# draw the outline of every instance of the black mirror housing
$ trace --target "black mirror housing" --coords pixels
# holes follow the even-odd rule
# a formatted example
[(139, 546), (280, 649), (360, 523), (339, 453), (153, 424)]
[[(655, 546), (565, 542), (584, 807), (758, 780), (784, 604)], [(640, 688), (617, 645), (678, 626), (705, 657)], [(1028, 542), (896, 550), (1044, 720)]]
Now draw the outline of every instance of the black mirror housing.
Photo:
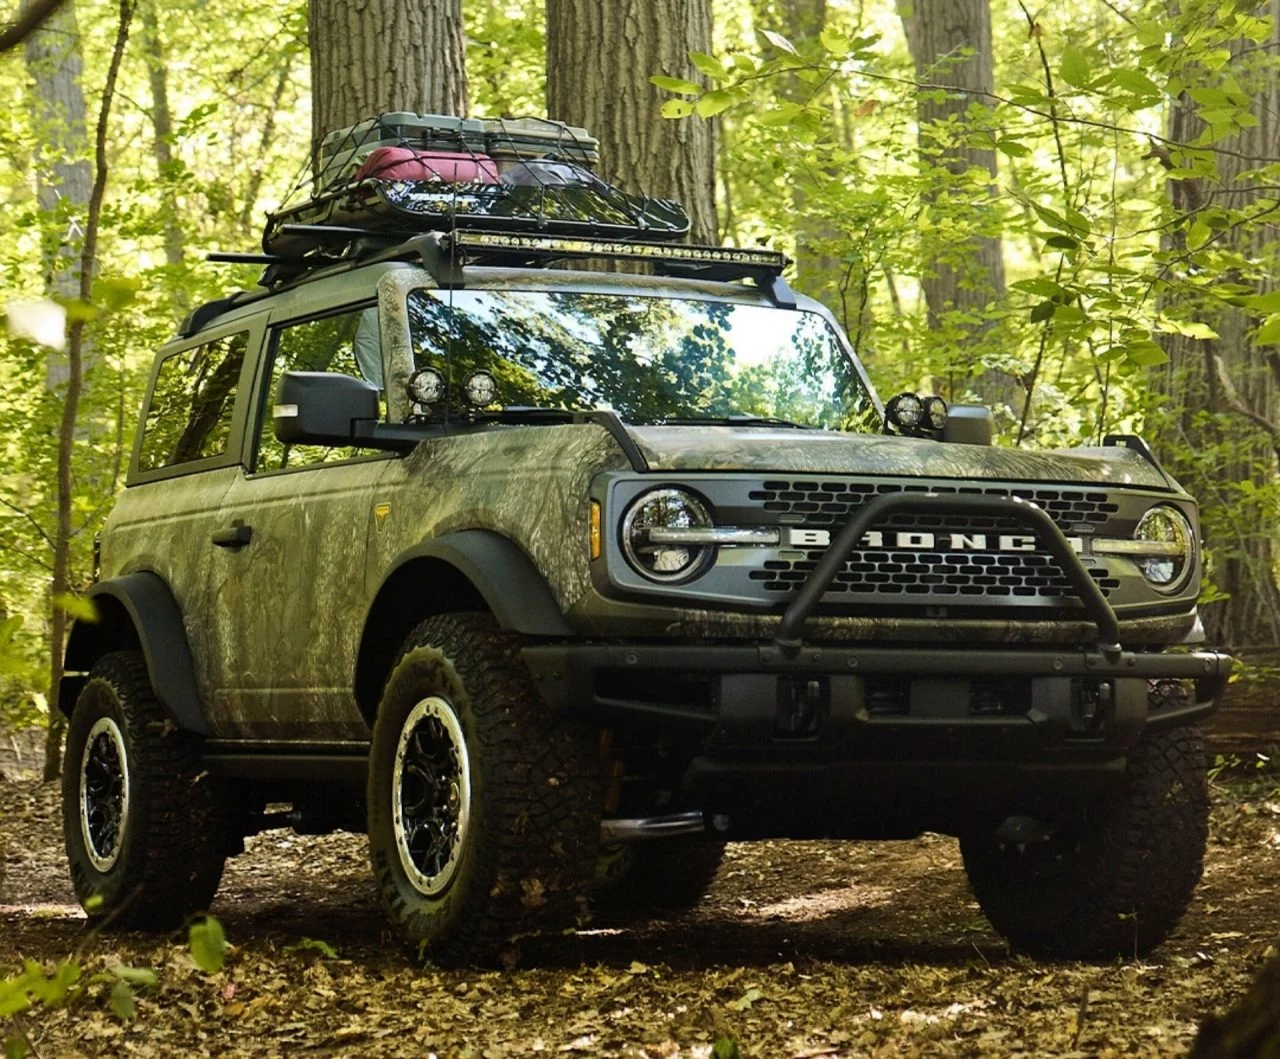
[(994, 418), (990, 408), (983, 405), (951, 405), (942, 432), (941, 440), (945, 442), (980, 445), (992, 445), (994, 440)]
[(274, 432), (277, 439), (285, 444), (313, 444), (339, 446), (354, 444), (362, 423), (365, 430), (380, 417), (379, 389), (369, 382), (346, 375), (326, 372), (288, 372), (281, 377), (273, 410)]

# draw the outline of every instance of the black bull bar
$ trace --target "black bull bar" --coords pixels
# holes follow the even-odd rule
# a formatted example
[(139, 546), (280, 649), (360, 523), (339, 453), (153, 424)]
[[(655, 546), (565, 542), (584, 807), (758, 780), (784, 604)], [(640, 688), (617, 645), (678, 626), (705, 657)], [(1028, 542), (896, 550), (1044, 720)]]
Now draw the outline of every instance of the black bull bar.
[[(1116, 613), (1056, 523), (1039, 506), (1017, 498), (980, 495), (898, 494), (881, 495), (864, 503), (836, 535), (825, 554), (787, 606), (772, 642), (743, 643), (594, 642), (530, 644), (521, 651), (547, 703), (557, 706), (698, 722), (710, 720), (706, 709), (667, 702), (643, 701), (647, 696), (618, 693), (616, 682), (608, 690), (598, 685), (598, 676), (672, 672), (701, 672), (731, 681), (733, 674), (865, 674), (962, 678), (992, 675), (1065, 678), (1194, 679), (1194, 702), (1153, 715), (1152, 726), (1188, 721), (1211, 712), (1228, 681), (1234, 662), (1228, 654), (1212, 651), (1160, 653), (1123, 651)], [(852, 552), (875, 523), (895, 513), (948, 513), (1005, 517), (1032, 531), (1058, 564), (1097, 630), (1096, 642), (1085, 648), (1058, 644), (1012, 649), (978, 645), (922, 650), (915, 644), (880, 645), (858, 642), (803, 644), (800, 633)]]
[(1055, 522), (1040, 507), (1015, 497), (899, 493), (881, 496), (864, 503), (831, 542), (828, 549), (786, 609), (774, 641), (784, 653), (795, 654), (801, 647), (799, 633), (858, 543), (876, 522), (895, 514), (959, 513), (969, 515), (987, 515), (1011, 519), (1035, 533), (1051, 554), (1078, 595), (1098, 631), (1097, 649), (1110, 658), (1120, 656), (1120, 628), (1113, 609)]

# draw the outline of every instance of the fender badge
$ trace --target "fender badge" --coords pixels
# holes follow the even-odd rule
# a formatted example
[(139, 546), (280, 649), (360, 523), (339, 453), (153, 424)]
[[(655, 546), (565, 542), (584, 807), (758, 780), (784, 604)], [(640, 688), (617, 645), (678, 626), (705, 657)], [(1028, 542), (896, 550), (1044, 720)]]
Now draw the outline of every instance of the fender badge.
[(391, 504), (383, 502), (374, 505), (373, 512), (377, 526), (380, 530), (391, 512)]

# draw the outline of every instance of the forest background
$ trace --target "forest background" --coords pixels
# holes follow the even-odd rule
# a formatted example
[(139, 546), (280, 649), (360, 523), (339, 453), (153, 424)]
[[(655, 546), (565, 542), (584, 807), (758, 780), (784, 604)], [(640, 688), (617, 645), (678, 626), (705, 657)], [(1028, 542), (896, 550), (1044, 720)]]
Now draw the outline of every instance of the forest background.
[[(0, 88), (11, 101), (0, 120), (0, 288), (8, 324), (0, 350), (0, 730), (44, 723), (65, 628), (91, 578), (93, 539), (122, 484), (151, 355), (194, 304), (256, 282), (254, 268), (204, 262), (208, 250), (256, 250), (266, 212), (307, 193), (311, 147), (323, 133), (384, 109), (555, 118), (586, 126), (602, 140), (602, 173), (624, 187), (683, 198), (701, 240), (783, 249), (794, 258), (793, 286), (828, 303), (853, 339), (883, 396), (906, 389), (992, 404), (1004, 445), (1098, 445), (1108, 434), (1145, 433), (1161, 459), (1201, 501), (1209, 561), (1202, 608), (1211, 641), (1235, 648), (1280, 643), (1275, 554), (1280, 504), (1280, 0), (671, 0), (379, 0), (355, 7), (340, 1), (75, 0), (0, 58)], [(47, 775), (56, 773), (58, 732), (52, 728)], [(775, 398), (785, 380), (765, 380)]]

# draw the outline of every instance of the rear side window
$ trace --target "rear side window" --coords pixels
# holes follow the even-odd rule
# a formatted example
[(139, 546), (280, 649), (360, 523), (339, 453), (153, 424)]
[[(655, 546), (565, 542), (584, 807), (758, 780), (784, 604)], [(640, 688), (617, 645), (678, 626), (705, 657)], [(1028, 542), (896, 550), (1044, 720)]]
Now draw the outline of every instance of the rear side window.
[(139, 469), (145, 471), (168, 467), (223, 454), (228, 448), (237, 389), (247, 345), (248, 331), (220, 338), (196, 347), (172, 353), (161, 362), (143, 426), (143, 435), (139, 457)]

